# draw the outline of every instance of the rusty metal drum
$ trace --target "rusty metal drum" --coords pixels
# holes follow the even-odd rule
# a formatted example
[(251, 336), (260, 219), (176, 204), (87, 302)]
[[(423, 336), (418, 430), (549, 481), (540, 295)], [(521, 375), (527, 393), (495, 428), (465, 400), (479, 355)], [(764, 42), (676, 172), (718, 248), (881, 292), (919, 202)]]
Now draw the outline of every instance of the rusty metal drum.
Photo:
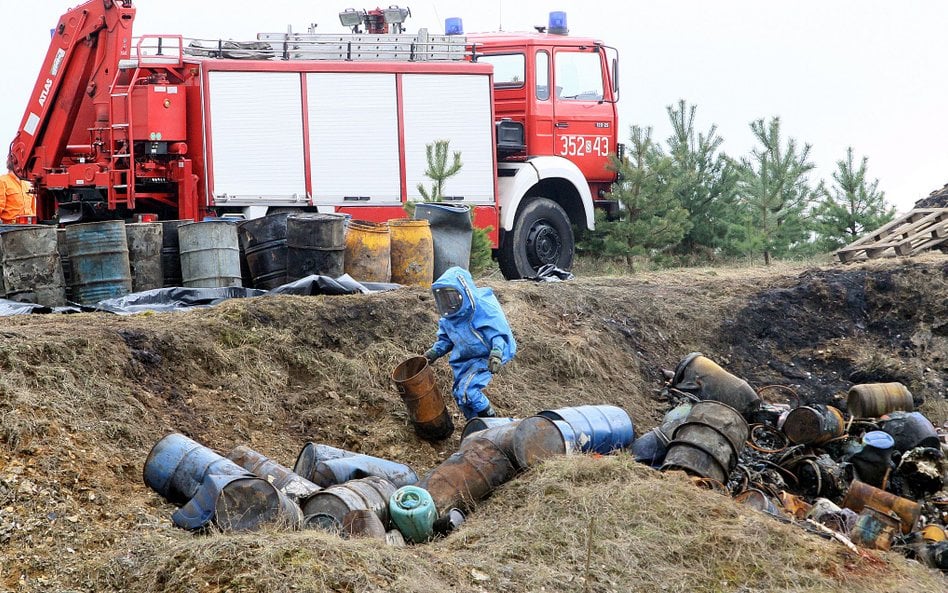
[(509, 480), (516, 474), (516, 468), (504, 452), (494, 443), (486, 439), (473, 437), (465, 447), (455, 453), (425, 476), (417, 485), (429, 491), (440, 516), (452, 508), (458, 508), (466, 511), (472, 509), (475, 503), (489, 496), (495, 489)]
[(304, 500), (321, 489), (319, 486), (304, 478), (260, 453), (245, 446), (238, 446), (228, 453), (227, 458), (261, 478), (266, 480), (293, 499), (299, 501)]
[(713, 361), (699, 352), (694, 352), (685, 357), (677, 366), (670, 387), (694, 395), (701, 400), (712, 400), (727, 404), (742, 414), (748, 414), (758, 409), (761, 402), (759, 396), (747, 382), (725, 370)]
[(860, 513), (865, 507), (870, 507), (888, 514), (889, 510), (894, 512), (900, 520), (902, 534), (910, 533), (914, 528), (921, 514), (922, 507), (919, 503), (890, 493), (859, 481), (853, 481), (842, 503), (842, 507), (851, 509)]
[(331, 530), (341, 529), (343, 519), (349, 511), (360, 509), (373, 511), (378, 515), (383, 524), (388, 523), (388, 501), (397, 488), (389, 482), (375, 475), (329, 487), (311, 496), (303, 505), (303, 512), (307, 526)]
[(805, 444), (820, 445), (844, 435), (845, 425), (841, 412), (834, 407), (816, 404), (811, 406), (802, 406), (792, 409), (787, 415), (782, 426), (782, 430), (792, 444)]
[(66, 241), (73, 279), (72, 292), (75, 299), (81, 304), (93, 304), (101, 300), (125, 296), (131, 292), (132, 285), (126, 234), (123, 221), (106, 221), (71, 225), (66, 227)]
[(537, 415), (523, 419), (519, 424), (513, 436), (514, 459), (517, 467), (522, 468), (529, 468), (551, 457), (562, 455), (569, 455), (579, 451), (575, 434), (570, 424), (561, 420), (554, 420), (547, 417)]
[(345, 272), (357, 281), (389, 283), (392, 279), (391, 260), (391, 232), (388, 224), (359, 220), (350, 220), (346, 231), (344, 265)]
[(474, 433), (465, 438), (462, 438), (460, 449), (463, 449), (477, 438), (485, 439), (494, 443), (511, 461), (519, 469), (524, 469), (516, 460), (516, 456), (514, 444), (514, 437), (521, 421), (515, 419), (514, 421), (505, 423), (499, 423), (488, 429)]
[(484, 418), (476, 417), (467, 421), (461, 433), (461, 441), (471, 435), (484, 430), (512, 422), (516, 420), (515, 418), (505, 417), (490, 417)]
[(900, 519), (889, 512), (885, 512), (871, 507), (864, 507), (860, 513), (849, 535), (852, 542), (856, 545), (872, 549), (885, 550), (890, 549), (893, 540), (899, 531)]
[(912, 394), (902, 383), (891, 382), (854, 385), (847, 394), (847, 408), (852, 417), (863, 418), (877, 418), (894, 411), (914, 411), (914, 403)]
[(50, 226), (10, 225), (14, 228), (4, 228), (0, 234), (0, 295), (10, 300), (34, 303), (51, 307), (63, 306), (66, 301), (65, 283), (59, 254), (56, 229)]
[(434, 373), (425, 356), (414, 356), (399, 364), (392, 373), (391, 378), (408, 410), (409, 416), (417, 435), (422, 439), (434, 441), (443, 440), (453, 433), (454, 425), (436, 381)]
[(368, 538), (382, 540), (386, 540), (386, 530), (384, 525), (379, 517), (374, 511), (367, 509), (356, 509), (348, 512), (343, 518), (341, 525), (341, 531), (344, 536), (352, 538)]
[(389, 220), (389, 226), (391, 230), (391, 281), (397, 283), (409, 286), (431, 287), (434, 277), (434, 258), (433, 241), (430, 226), (427, 220), (406, 219)]
[(161, 255), (162, 245), (162, 225), (158, 223), (134, 223), (125, 225), (126, 237), (129, 254), (129, 260), (133, 292), (140, 292), (164, 287)]

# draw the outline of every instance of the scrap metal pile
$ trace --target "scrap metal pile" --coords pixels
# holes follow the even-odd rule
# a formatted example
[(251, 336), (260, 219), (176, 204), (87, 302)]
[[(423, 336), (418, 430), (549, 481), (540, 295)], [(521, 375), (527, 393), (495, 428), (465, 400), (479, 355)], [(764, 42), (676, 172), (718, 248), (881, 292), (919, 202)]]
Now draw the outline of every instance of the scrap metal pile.
[[(824, 404), (801, 405), (792, 388), (772, 385), (758, 391), (699, 353), (692, 353), (681, 361), (662, 391), (674, 405), (660, 426), (641, 436), (632, 447), (634, 458), (664, 471), (683, 470), (700, 486), (726, 493), (757, 509), (848, 545), (876, 549), (897, 549), (931, 567), (948, 571), (948, 544), (945, 527), (948, 522), (948, 492), (944, 489), (948, 475), (948, 430), (937, 428), (915, 409), (912, 394), (900, 383), (854, 385), (848, 394), (845, 411)], [(790, 403), (768, 403), (778, 394), (783, 395)]]

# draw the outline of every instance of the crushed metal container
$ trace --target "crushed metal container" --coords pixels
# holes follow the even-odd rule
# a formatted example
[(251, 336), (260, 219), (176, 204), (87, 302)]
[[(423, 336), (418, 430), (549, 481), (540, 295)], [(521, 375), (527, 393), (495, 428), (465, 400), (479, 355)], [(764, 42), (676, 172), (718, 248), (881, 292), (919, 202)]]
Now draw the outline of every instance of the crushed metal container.
[(865, 507), (871, 507), (884, 513), (893, 512), (899, 517), (902, 533), (907, 534), (913, 530), (921, 514), (921, 505), (914, 501), (903, 498), (859, 481), (853, 481), (845, 497), (841, 506), (860, 513)]
[(845, 432), (845, 425), (842, 414), (835, 407), (818, 404), (810, 406), (802, 406), (792, 409), (785, 418), (781, 428), (792, 444), (800, 444), (821, 445), (833, 439), (843, 436)]
[(734, 469), (749, 434), (748, 425), (740, 413), (734, 408), (715, 400), (704, 400), (694, 404), (684, 423), (676, 428), (672, 439), (668, 444), (662, 470), (676, 469), (685, 471), (690, 474), (717, 480), (727, 484), (729, 473)]
[(900, 524), (900, 519), (892, 514), (867, 506), (860, 513), (849, 535), (852, 542), (856, 545), (872, 549), (885, 550), (890, 549), (893, 540), (898, 532)]
[(370, 476), (382, 477), (397, 487), (414, 484), (418, 481), (417, 473), (408, 466), (400, 463), (364, 454), (352, 452), (321, 444), (308, 443), (299, 454), (294, 468), (295, 472), (323, 488)]
[(296, 501), (302, 501), (321, 490), (319, 486), (304, 478), (260, 453), (245, 446), (238, 446), (228, 453), (227, 458), (261, 478), (266, 480)]
[(699, 352), (694, 352), (685, 357), (677, 366), (670, 384), (671, 388), (696, 396), (701, 400), (712, 400), (727, 404), (742, 414), (750, 414), (759, 408), (761, 401), (758, 395), (747, 382), (733, 375)]
[(388, 524), (388, 501), (396, 489), (390, 482), (374, 475), (364, 478), (350, 481), (343, 484), (331, 486), (311, 496), (303, 505), (303, 510), (306, 526), (330, 530), (340, 530), (346, 513), (353, 510), (370, 510), (376, 513), (383, 524)]

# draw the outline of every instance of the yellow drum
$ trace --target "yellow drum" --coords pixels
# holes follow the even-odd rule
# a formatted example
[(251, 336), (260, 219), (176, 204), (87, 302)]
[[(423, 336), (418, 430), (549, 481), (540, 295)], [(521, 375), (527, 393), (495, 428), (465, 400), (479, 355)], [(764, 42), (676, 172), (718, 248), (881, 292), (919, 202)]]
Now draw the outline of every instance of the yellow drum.
[(391, 229), (391, 281), (400, 284), (414, 286), (430, 287), (433, 281), (434, 257), (432, 236), (428, 220), (397, 219), (388, 221)]
[(344, 271), (357, 281), (374, 282), (388, 282), (392, 281), (391, 266), (391, 234), (388, 224), (356, 220), (352, 220), (348, 224), (345, 241)]

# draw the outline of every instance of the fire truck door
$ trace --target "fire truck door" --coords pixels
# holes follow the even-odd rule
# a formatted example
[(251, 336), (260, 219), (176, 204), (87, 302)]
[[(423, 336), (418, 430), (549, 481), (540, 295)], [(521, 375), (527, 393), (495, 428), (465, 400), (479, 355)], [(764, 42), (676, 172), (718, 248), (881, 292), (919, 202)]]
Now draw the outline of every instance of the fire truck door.
[(610, 156), (615, 153), (616, 139), (614, 103), (603, 102), (606, 77), (603, 72), (602, 53), (591, 48), (567, 48), (554, 49), (554, 154), (567, 158), (578, 166), (588, 181), (611, 181), (615, 174), (609, 171)]

